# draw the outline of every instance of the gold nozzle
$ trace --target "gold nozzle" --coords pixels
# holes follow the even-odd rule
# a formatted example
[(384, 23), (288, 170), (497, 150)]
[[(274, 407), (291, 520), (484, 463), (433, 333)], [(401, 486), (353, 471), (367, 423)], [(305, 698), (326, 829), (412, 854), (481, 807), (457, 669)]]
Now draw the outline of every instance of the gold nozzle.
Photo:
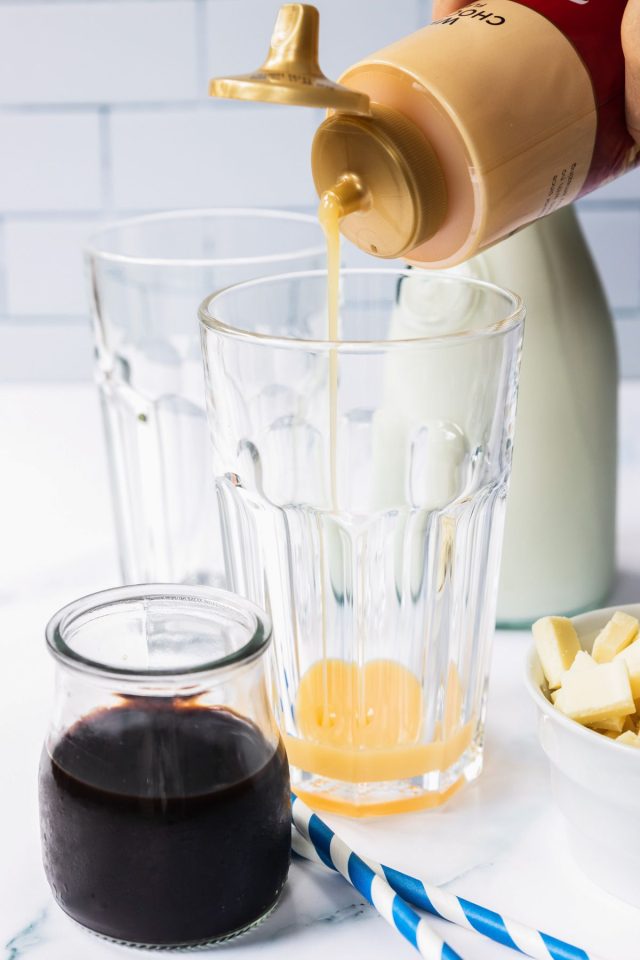
[(262, 66), (252, 73), (211, 79), (208, 93), (214, 97), (260, 101), (284, 104), (332, 108), (345, 112), (366, 115), (369, 111), (369, 99), (367, 95), (331, 81), (321, 71), (318, 60), (319, 14), (315, 7), (307, 4), (291, 3), (280, 8), (272, 36), (268, 55)]
[(324, 190), (321, 195), (321, 207), (337, 210), (341, 219), (354, 212), (368, 209), (371, 202), (370, 195), (358, 177), (351, 173), (347, 173), (328, 189)]
[(447, 196), (443, 172), (433, 148), (413, 122), (396, 110), (372, 103), (370, 116), (364, 117), (337, 112), (328, 116), (316, 132), (312, 150), (312, 171), (318, 195), (338, 193), (337, 185), (352, 201), (348, 208), (343, 204), (342, 233), (363, 250), (383, 258), (395, 258), (405, 255), (435, 234), (443, 222), (447, 211)]

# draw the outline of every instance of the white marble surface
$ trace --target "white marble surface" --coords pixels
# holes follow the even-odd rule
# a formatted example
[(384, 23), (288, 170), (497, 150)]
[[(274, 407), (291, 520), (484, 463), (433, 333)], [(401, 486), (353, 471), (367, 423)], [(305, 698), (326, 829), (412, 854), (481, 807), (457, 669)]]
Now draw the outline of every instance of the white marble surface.
[[(0, 388), (0, 646), (3, 688), (0, 704), (0, 960), (99, 960), (126, 956), (125, 949), (94, 938), (71, 923), (53, 904), (40, 864), (36, 792), (37, 763), (50, 703), (52, 666), (44, 652), (43, 627), (50, 613), (73, 597), (117, 582), (102, 441), (96, 398), (90, 386), (57, 387), (16, 386)], [(328, 818), (360, 851), (568, 940), (607, 960), (637, 960), (640, 955), (640, 912), (607, 896), (581, 876), (570, 860), (559, 820), (551, 802), (546, 763), (536, 740), (534, 711), (522, 684), (523, 659), (529, 642), (526, 633), (497, 633), (492, 673), (485, 770), (480, 780), (439, 811), (365, 822)], [(280, 909), (258, 931), (221, 949), (237, 959), (348, 956), (351, 951), (374, 958), (408, 958), (417, 955), (339, 878), (321, 867), (295, 862)], [(621, 478), (619, 532), (619, 577), (613, 603), (640, 600), (640, 383), (626, 383), (622, 390)], [(467, 960), (501, 960), (515, 954), (474, 934), (435, 920), (434, 925)]]

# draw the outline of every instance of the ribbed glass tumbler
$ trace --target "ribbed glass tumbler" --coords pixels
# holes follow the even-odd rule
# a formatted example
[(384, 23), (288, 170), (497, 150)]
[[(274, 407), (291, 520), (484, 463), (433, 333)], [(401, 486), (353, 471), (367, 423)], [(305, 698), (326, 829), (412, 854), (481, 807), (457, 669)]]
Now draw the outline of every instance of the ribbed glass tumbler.
[(360, 816), (417, 809), (440, 803), (480, 772), (490, 649), (493, 631), (505, 499), (509, 475), (524, 311), (519, 298), (488, 283), (438, 274), (386, 270), (342, 270), (338, 341), (327, 341), (326, 272), (295, 273), (239, 284), (210, 297), (200, 308), (209, 421), (226, 556), (234, 589), (270, 609), (274, 626), (274, 704), (291, 763), (294, 789), (319, 808)]
[(125, 584), (155, 581), (220, 585), (226, 581), (208, 442), (197, 312), (201, 299), (213, 290), (256, 277), (296, 269), (321, 268), (326, 261), (323, 235), (316, 218), (297, 213), (270, 210), (223, 208), (155, 214), (113, 224), (94, 237), (87, 251), (96, 352), (96, 375), (103, 412), (120, 566)]

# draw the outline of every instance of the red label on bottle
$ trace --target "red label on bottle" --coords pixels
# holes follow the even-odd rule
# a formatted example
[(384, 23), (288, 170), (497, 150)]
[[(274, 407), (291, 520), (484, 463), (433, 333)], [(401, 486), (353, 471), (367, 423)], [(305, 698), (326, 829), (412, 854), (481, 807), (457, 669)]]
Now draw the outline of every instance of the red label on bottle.
[[(625, 69), (620, 35), (621, 23), (627, 0), (516, 0), (523, 5), (541, 14), (558, 28), (570, 41), (582, 59), (591, 77), (598, 114), (596, 139), (590, 168), (580, 196), (624, 172), (640, 160), (626, 125), (624, 98)], [(541, 49), (540, 58), (543, 63), (545, 53)]]

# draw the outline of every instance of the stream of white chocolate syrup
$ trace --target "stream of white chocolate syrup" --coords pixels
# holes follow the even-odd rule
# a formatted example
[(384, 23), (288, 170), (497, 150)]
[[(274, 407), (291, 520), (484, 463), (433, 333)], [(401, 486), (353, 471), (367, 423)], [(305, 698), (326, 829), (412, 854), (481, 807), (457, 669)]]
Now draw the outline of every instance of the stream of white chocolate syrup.
[(319, 220), (325, 234), (327, 246), (327, 301), (328, 323), (327, 337), (332, 345), (329, 352), (329, 419), (331, 510), (337, 510), (337, 412), (338, 390), (338, 351), (335, 345), (339, 337), (339, 296), (340, 274), (340, 221), (343, 214), (342, 204), (333, 192), (327, 191), (322, 195), (318, 213)]

